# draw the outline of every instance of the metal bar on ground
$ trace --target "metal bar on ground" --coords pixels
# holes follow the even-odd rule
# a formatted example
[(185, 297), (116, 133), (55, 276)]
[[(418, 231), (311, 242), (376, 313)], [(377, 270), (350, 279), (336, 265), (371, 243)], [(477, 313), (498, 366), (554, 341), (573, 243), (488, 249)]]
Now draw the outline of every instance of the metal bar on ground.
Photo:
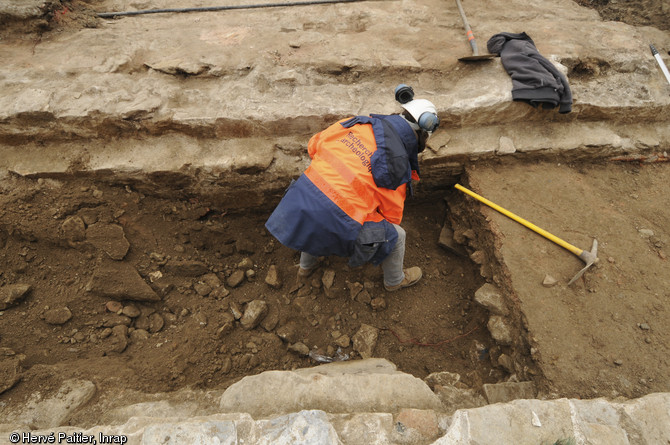
[(301, 6), (325, 4), (345, 3), (362, 2), (371, 0), (309, 0), (311, 1), (299, 2), (270, 3), (243, 5), (216, 6), (210, 7), (182, 8), (157, 9), (132, 11), (117, 12), (97, 13), (96, 15), (101, 18), (113, 18), (123, 16), (130, 16), (147, 14), (168, 13), (203, 12), (248, 9), (253, 9), (277, 7), (284, 7)]

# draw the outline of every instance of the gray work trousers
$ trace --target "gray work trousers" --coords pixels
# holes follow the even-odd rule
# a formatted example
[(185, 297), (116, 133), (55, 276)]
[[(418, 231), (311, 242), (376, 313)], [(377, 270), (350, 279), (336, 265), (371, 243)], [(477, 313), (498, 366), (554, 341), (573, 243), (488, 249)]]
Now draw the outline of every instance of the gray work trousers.
[[(387, 286), (394, 286), (400, 284), (404, 278), (403, 266), (405, 250), (406, 231), (399, 226), (393, 223), (398, 235), (398, 239), (393, 249), (381, 264), (384, 276), (384, 284)], [(306, 252), (301, 252), (300, 263), (300, 268), (309, 270), (316, 267), (318, 258)]]

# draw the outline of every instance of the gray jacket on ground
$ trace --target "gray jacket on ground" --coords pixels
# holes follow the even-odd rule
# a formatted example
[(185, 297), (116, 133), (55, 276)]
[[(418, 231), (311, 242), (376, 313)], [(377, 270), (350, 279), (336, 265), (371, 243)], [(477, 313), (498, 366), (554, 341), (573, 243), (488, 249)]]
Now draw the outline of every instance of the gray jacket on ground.
[(559, 113), (570, 113), (572, 104), (572, 93), (566, 77), (548, 60), (539, 53), (532, 39), (523, 31), (519, 34), (511, 33), (499, 33), (490, 38), (487, 44), (488, 52), (495, 54), (500, 54), (502, 64), (512, 79), (513, 86), (512, 91), (513, 100), (525, 102), (537, 108), (552, 109), (559, 106)]

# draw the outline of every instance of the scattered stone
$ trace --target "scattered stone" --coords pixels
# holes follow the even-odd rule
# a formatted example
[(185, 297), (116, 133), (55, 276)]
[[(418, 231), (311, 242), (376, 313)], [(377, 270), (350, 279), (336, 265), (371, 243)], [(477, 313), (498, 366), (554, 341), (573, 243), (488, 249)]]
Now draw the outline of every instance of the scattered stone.
[(649, 238), (650, 237), (654, 236), (654, 234), (653, 230), (649, 229), (646, 229), (642, 228), (644, 229), (639, 229), (638, 231), (641, 236)]
[(360, 292), (359, 292), (355, 299), (357, 301), (360, 303), (368, 305), (371, 304), (372, 298), (370, 294), (367, 289), (364, 289)]
[(345, 334), (341, 335), (335, 339), (335, 344), (340, 347), (345, 348), (349, 347), (351, 340), (349, 336)]
[(141, 312), (139, 308), (136, 306), (132, 304), (123, 307), (122, 312), (122, 314), (127, 316), (131, 318), (135, 318), (139, 316), (140, 316)]
[(377, 342), (379, 331), (377, 328), (366, 324), (362, 324), (359, 330), (353, 337), (353, 347), (364, 359), (373, 357), (373, 353)]
[(190, 260), (170, 260), (165, 266), (165, 271), (177, 276), (190, 277), (198, 277), (209, 272), (209, 270), (206, 264), (200, 261)]
[(204, 297), (208, 296), (212, 291), (212, 289), (208, 284), (201, 282), (196, 282), (193, 286), (195, 291), (199, 296)]
[(256, 274), (254, 270), (252, 269), (248, 269), (245, 273), (245, 275), (250, 282), (253, 278), (254, 278)]
[(288, 350), (296, 352), (300, 355), (305, 356), (309, 355), (310, 350), (309, 349), (306, 345), (301, 342), (297, 342), (297, 343), (289, 345)]
[(650, 328), (649, 324), (645, 323), (638, 323), (638, 327), (642, 330), (650, 330)]
[(167, 260), (165, 255), (161, 253), (155, 252), (151, 252), (149, 256), (151, 260), (156, 262), (160, 265), (162, 265), (166, 264)]
[(384, 310), (387, 306), (386, 300), (384, 298), (380, 297), (376, 297), (370, 301), (370, 304), (373, 311), (380, 311)]
[(0, 394), (10, 389), (21, 380), (23, 370), (21, 364), (23, 356), (17, 357), (4, 357), (0, 358)]
[(254, 243), (250, 240), (246, 239), (238, 239), (235, 244), (235, 247), (238, 253), (247, 254), (251, 254), (255, 253), (255, 247)]
[(508, 315), (508, 310), (505, 304), (503, 296), (499, 289), (494, 284), (486, 283), (475, 292), (474, 298), (477, 303), (489, 310), (492, 314), (499, 315)]
[(478, 250), (473, 252), (470, 256), (473, 262), (479, 265), (485, 264), (486, 260), (486, 254), (483, 250)]
[(149, 318), (149, 316), (145, 315), (141, 315), (134, 320), (134, 325), (135, 329), (142, 330), (148, 330), (150, 325)]
[[(156, 271), (156, 272), (148, 274), (150, 279), (153, 284), (152, 288), (157, 292), (157, 294), (163, 297), (167, 296), (175, 288), (175, 284), (165, 279), (161, 279), (162, 275), (160, 271)], [(156, 280), (156, 274), (160, 274)]]
[(268, 269), (267, 274), (265, 278), (265, 283), (269, 286), (274, 289), (280, 289), (282, 285), (278, 272), (276, 265), (271, 265)]
[(105, 328), (101, 331), (100, 336), (101, 339), (104, 339), (108, 337), (112, 334), (112, 329), (108, 327), (106, 328)]
[(499, 356), (497, 360), (498, 364), (504, 368), (505, 370), (511, 374), (515, 372), (515, 368), (513, 359), (509, 356), (503, 353)]
[(483, 391), (486, 398), (490, 404), (499, 403), (503, 403), (518, 399), (534, 399), (536, 396), (536, 391), (534, 383), (529, 381), (524, 382), (507, 382), (492, 384), (483, 384)]
[(196, 322), (199, 326), (203, 327), (207, 326), (208, 322), (208, 321), (207, 317), (205, 313), (198, 311), (194, 316), (194, 318)]
[(150, 333), (154, 333), (158, 332), (162, 330), (164, 326), (164, 321), (163, 317), (159, 314), (158, 313), (154, 313), (149, 316), (149, 329), (148, 329)]
[(89, 226), (96, 223), (99, 218), (97, 210), (90, 208), (83, 208), (78, 212), (85, 225)]
[(548, 288), (551, 287), (555, 286), (558, 282), (558, 280), (551, 276), (547, 274), (547, 276), (546, 274), (542, 283), (543, 286)]
[(461, 378), (460, 374), (444, 371), (429, 374), (424, 380), (432, 390), (438, 385), (445, 386), (454, 386), (459, 383)]
[(113, 300), (109, 300), (105, 305), (107, 311), (114, 313), (118, 313), (123, 310), (123, 305), (121, 302)]
[(47, 310), (43, 315), (43, 318), (46, 323), (53, 325), (60, 325), (64, 324), (72, 318), (72, 313), (68, 307), (64, 307)]
[(134, 329), (130, 334), (130, 338), (131, 342), (136, 342), (149, 340), (150, 336), (149, 332), (143, 329)]
[(298, 327), (295, 322), (291, 321), (285, 325), (278, 328), (276, 332), (277, 336), (278, 336), (284, 341), (288, 343), (295, 343), (299, 338)]
[(259, 325), (261, 321), (268, 311), (268, 307), (267, 303), (263, 300), (254, 300), (248, 303), (243, 315), (240, 320), (240, 322), (243, 328), (249, 330), (254, 328)]
[(229, 287), (234, 288), (238, 286), (244, 281), (245, 275), (243, 271), (238, 269), (233, 272), (228, 278), (226, 282), (226, 283)]
[(449, 226), (445, 224), (442, 228), (439, 237), (438, 241), (438, 245), (459, 256), (467, 257), (467, 252), (463, 246), (455, 241), (454, 236), (454, 232)]
[(623, 360), (619, 359), (615, 359), (613, 362), (614, 364), (618, 366), (622, 366), (623, 364)]
[(230, 357), (225, 357), (222, 364), (221, 368), (221, 372), (224, 374), (227, 374), (232, 368), (232, 361)]
[(357, 296), (363, 289), (364, 288), (363, 284), (362, 284), (358, 282), (349, 282), (347, 281), (346, 283), (349, 290), (350, 296), (350, 298), (354, 301)]
[[(440, 432), (438, 425), (438, 420), (435, 411), (431, 410), (423, 410), (407, 408), (401, 410), (395, 418), (396, 426), (393, 436), (400, 436), (398, 442), (403, 443), (409, 442), (402, 439), (407, 439), (411, 437), (411, 441), (415, 443), (426, 443), (434, 440), (439, 436)], [(416, 441), (414, 441), (414, 436), (418, 436)]]
[(279, 311), (276, 305), (272, 305), (268, 304), (268, 313), (262, 320), (260, 324), (261, 327), (268, 332), (273, 331), (277, 325), (279, 321)]
[(223, 286), (220, 286), (216, 288), (208, 295), (216, 300), (220, 300), (225, 298), (230, 295), (230, 291)]
[(12, 306), (17, 304), (26, 297), (28, 293), (32, 290), (32, 286), (28, 284), (11, 284), (0, 287), (0, 310), (4, 310)]
[(254, 264), (252, 260), (248, 257), (244, 257), (238, 264), (236, 268), (246, 270), (244, 269), (249, 269), (253, 268)]
[(114, 260), (122, 260), (126, 255), (131, 245), (126, 238), (123, 228), (119, 225), (115, 224), (96, 223), (90, 226), (86, 230), (86, 240), (96, 248), (105, 252), (108, 256)]
[(512, 332), (511, 328), (505, 320), (504, 318), (498, 315), (492, 315), (489, 319), (487, 326), (494, 340), (498, 343), (502, 345), (510, 345), (513, 340)]
[(213, 289), (219, 288), (218, 287), (222, 284), (220, 279), (219, 278), (215, 273), (207, 273), (199, 278), (199, 281), (207, 285)]
[(107, 314), (103, 316), (102, 323), (102, 327), (108, 327), (112, 328), (118, 325), (130, 326), (132, 320), (128, 317), (124, 315), (114, 313), (112, 314)]
[(154, 301), (160, 301), (160, 297), (156, 293), (142, 278), (134, 267), (124, 262), (116, 262), (104, 261), (98, 264), (94, 271), (91, 279), (87, 285), (86, 290), (102, 297), (111, 298), (115, 300)]
[(237, 302), (231, 302), (230, 305), (230, 310), (235, 319), (237, 320), (241, 319), (243, 315), (242, 311)]
[(127, 347), (128, 343), (128, 330), (127, 326), (123, 325), (118, 325), (112, 328), (112, 334), (110, 337), (110, 341), (107, 347), (106, 352), (122, 353)]
[(86, 227), (83, 220), (78, 216), (70, 216), (62, 223), (61, 228), (62, 235), (65, 240), (69, 243), (84, 241), (86, 238)]
[(326, 291), (330, 289), (333, 285), (335, 276), (335, 270), (331, 269), (326, 269), (323, 274), (322, 279), (323, 286)]
[(217, 337), (223, 337), (229, 334), (234, 330), (234, 326), (235, 318), (231, 313), (224, 313), (222, 316), (222, 324), (217, 331)]

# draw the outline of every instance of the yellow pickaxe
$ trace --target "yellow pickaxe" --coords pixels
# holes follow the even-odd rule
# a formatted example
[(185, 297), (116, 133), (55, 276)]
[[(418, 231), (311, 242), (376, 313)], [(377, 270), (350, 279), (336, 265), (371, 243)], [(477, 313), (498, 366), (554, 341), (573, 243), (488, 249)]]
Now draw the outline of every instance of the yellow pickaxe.
[(585, 251), (574, 246), (557, 237), (509, 211), (464, 187), (459, 184), (455, 184), (455, 188), (465, 193), (478, 200), (508, 217), (527, 227), (571, 252), (580, 258), (587, 265), (582, 269), (569, 281), (568, 286), (573, 283), (590, 267), (599, 261), (597, 257), (597, 248), (598, 244), (596, 239), (594, 239), (591, 251)]

